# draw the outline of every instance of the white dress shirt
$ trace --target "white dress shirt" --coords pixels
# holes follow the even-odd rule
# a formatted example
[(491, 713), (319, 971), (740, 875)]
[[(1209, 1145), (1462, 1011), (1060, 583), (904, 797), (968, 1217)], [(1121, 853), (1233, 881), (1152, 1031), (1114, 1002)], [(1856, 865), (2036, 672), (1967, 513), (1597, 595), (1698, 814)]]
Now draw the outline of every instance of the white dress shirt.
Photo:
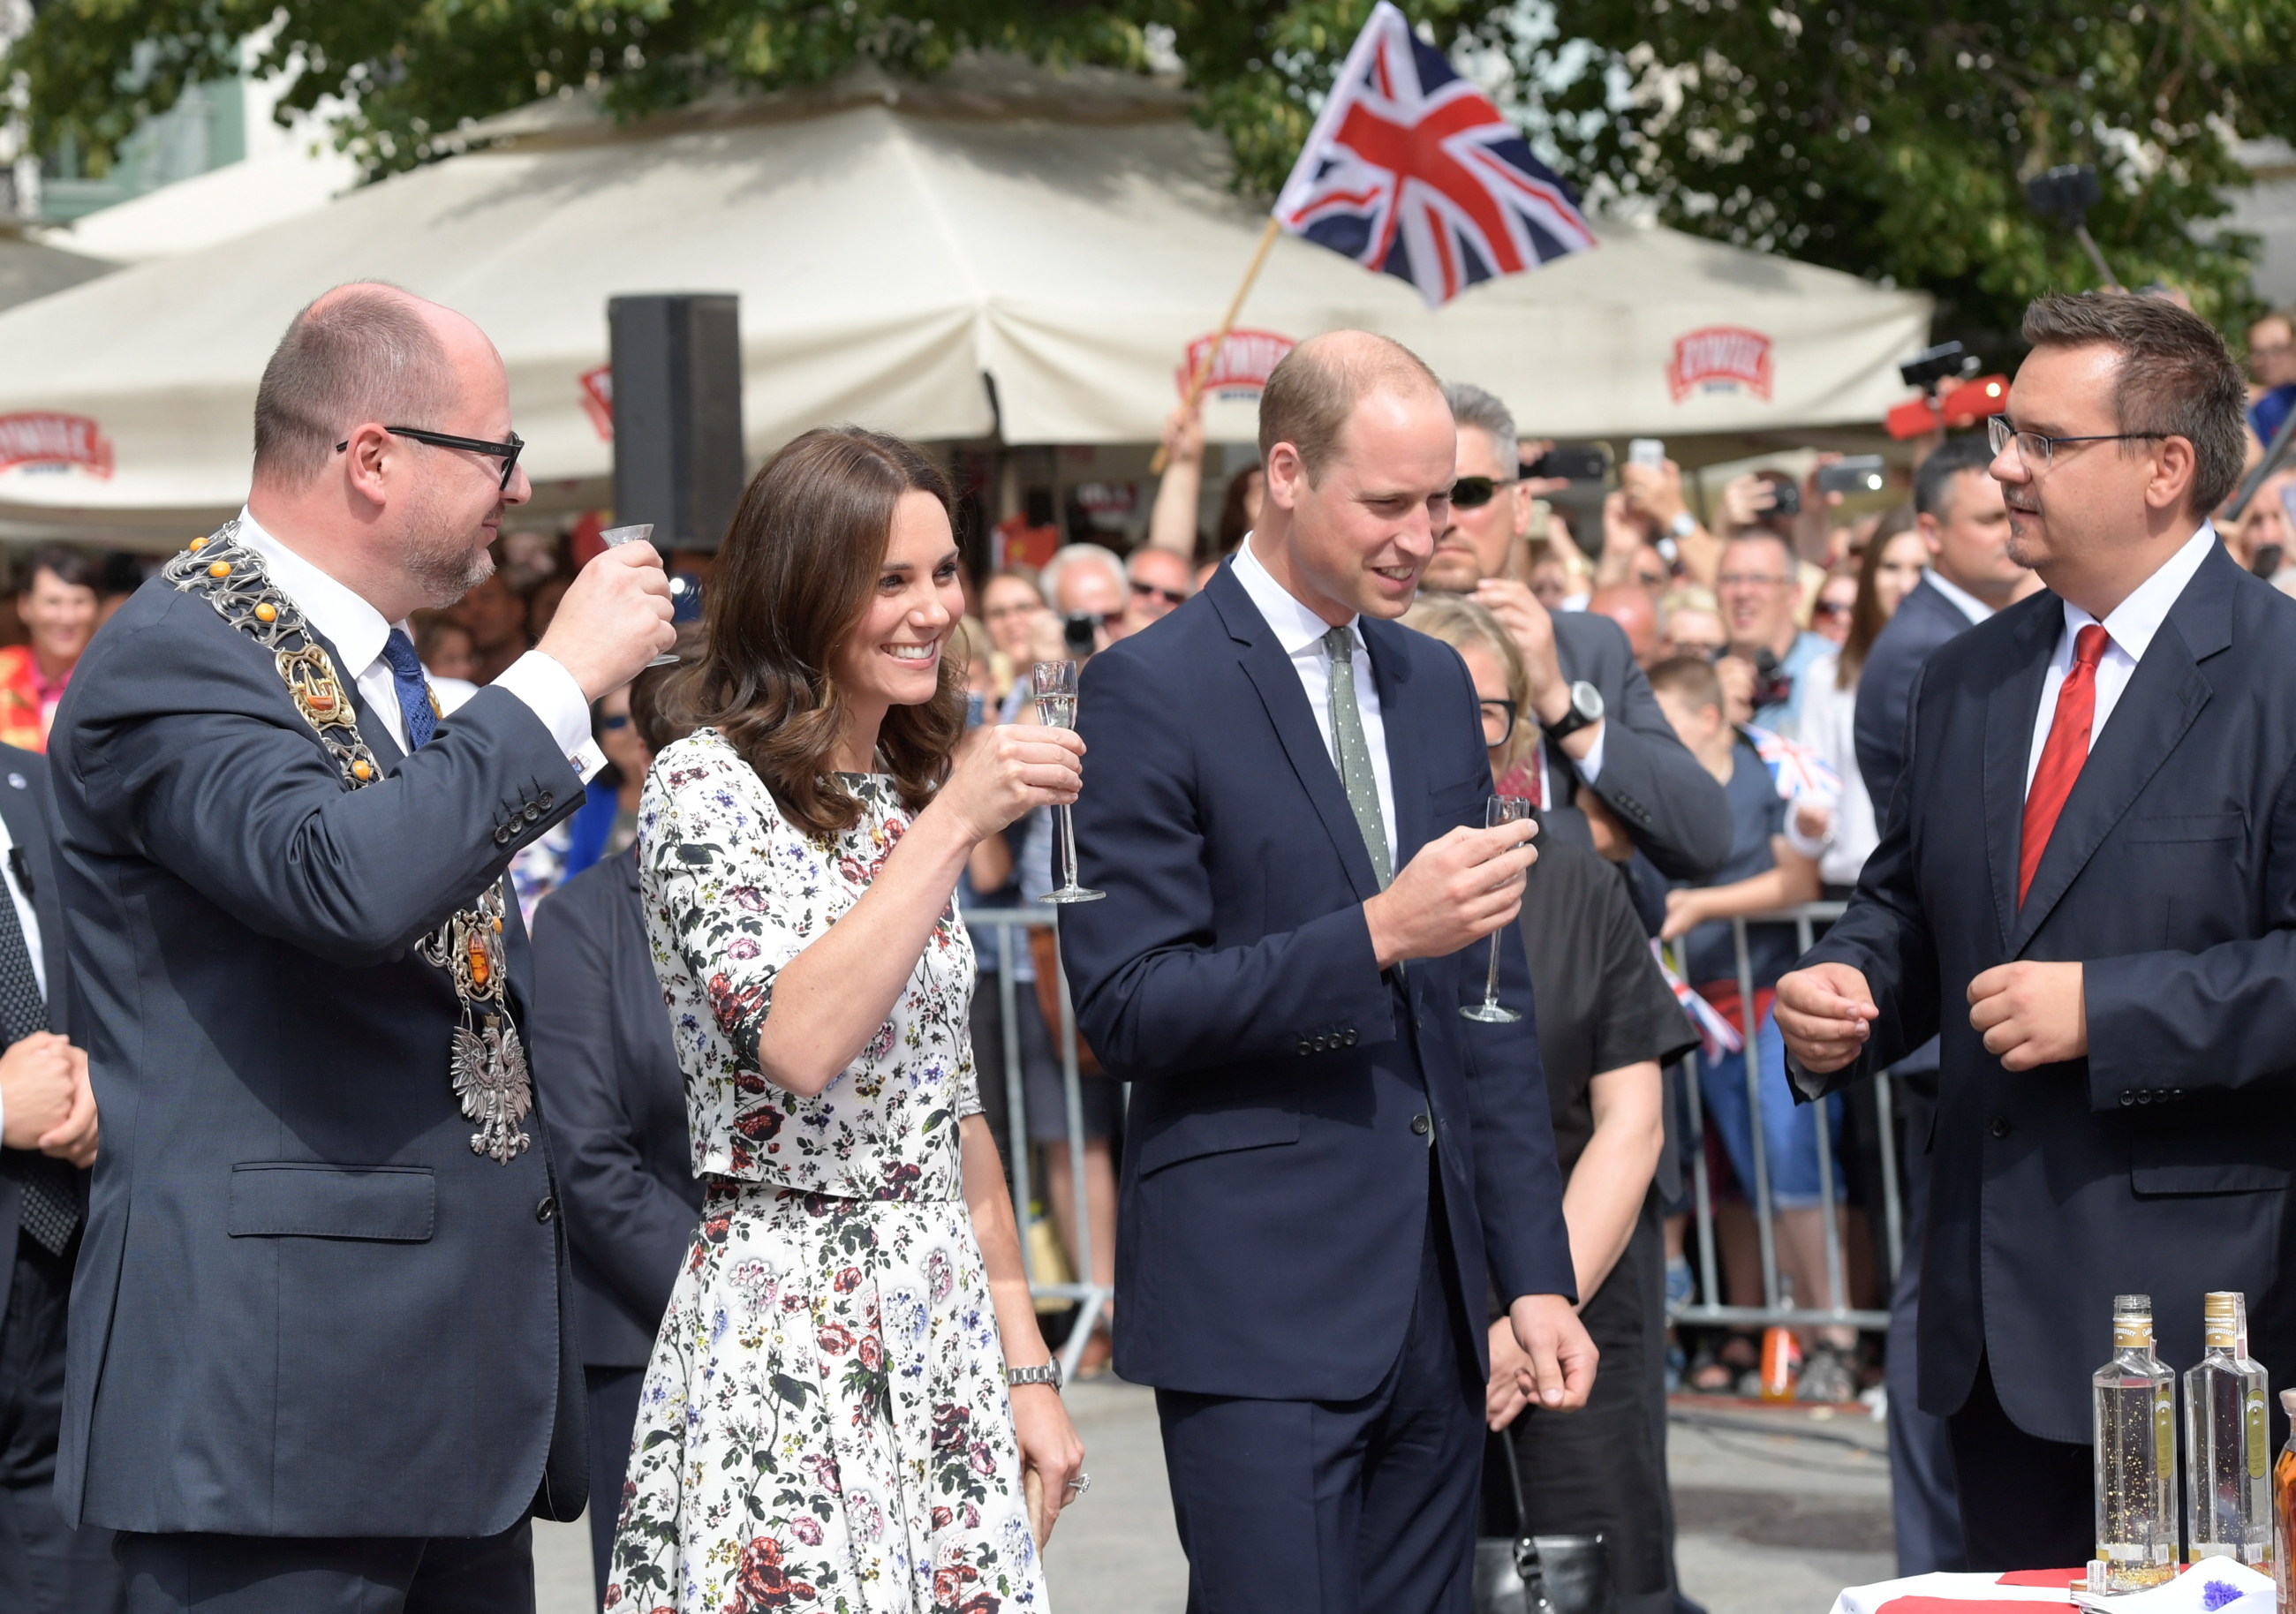
[[(407, 632), (406, 622), (389, 624), (369, 602), (270, 535), (244, 508), (241, 513), (238, 537), (261, 555), (273, 580), (329, 642), (376, 719), (384, 725), (402, 752), (410, 747), (392, 670), (381, 652), (393, 627)], [(578, 683), (558, 660), (537, 650), (525, 653), (493, 682), (525, 703), (551, 733), (561, 751), (586, 782), (605, 761), (591, 737), (588, 704)]]
[(1950, 581), (1933, 567), (1925, 569), (1924, 576), (1931, 586), (1964, 614), (1972, 625), (1981, 623), (1995, 614), (1995, 609)]
[[(1330, 709), (1331, 658), (1323, 639), (1332, 626), (1287, 592), (1259, 561), (1248, 537), (1232, 562), (1234, 571), (1297, 672), (1324, 744), (1339, 767)], [(1369, 751), (1387, 840), (1390, 870), (1401, 871), (1397, 853), (1395, 800), (1379, 694), (1367, 646), (1356, 619), (1346, 624), (1355, 642), (1354, 684), (1365, 744)]]
[[(2211, 524), (2204, 521), (2195, 534), (2103, 620), (2109, 642), (2095, 674), (2095, 698), (2089, 741), (2092, 750), (2141, 659), (2175, 603), (2218, 541)], [(2077, 634), (2098, 619), (2069, 602), (2062, 602), (2064, 628), (2045, 676), (2028, 762), (2026, 786), (2028, 793), (2054, 721), (2060, 690), (2074, 662)]]

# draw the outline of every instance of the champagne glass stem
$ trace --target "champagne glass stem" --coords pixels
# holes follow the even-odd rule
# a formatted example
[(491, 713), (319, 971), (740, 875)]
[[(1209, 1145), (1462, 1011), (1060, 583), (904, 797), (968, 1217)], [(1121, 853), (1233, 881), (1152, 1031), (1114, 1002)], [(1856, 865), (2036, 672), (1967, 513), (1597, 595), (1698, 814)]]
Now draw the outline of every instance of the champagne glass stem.
[(1078, 857), (1071, 808), (1068, 804), (1062, 803), (1057, 808), (1058, 829), (1062, 850), (1064, 889), (1074, 889), (1078, 888)]
[(1487, 978), (1486, 1009), (1497, 1007), (1497, 991), (1499, 970), (1499, 934), (1494, 931), (1491, 940)]

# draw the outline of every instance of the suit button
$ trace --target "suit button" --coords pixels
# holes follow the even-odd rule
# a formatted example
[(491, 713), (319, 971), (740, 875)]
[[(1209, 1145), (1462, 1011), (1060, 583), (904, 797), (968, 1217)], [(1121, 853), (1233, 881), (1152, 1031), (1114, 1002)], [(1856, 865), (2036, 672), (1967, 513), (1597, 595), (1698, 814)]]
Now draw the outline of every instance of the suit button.
[(1429, 1117), (1423, 1113), (1414, 1117), (1411, 1122), (1411, 1129), (1414, 1135), (1424, 1136), (1428, 1135), (1431, 1128)]
[(546, 812), (552, 810), (554, 805), (554, 799), (552, 792), (545, 791), (538, 796), (537, 804), (542, 811)]
[(1995, 1115), (1989, 1118), (1988, 1128), (1992, 1136), (1997, 1139), (2006, 1137), (2013, 1129), (2010, 1122), (2004, 1115)]
[(2120, 1103), (2123, 1107), (2132, 1105), (2135, 1102), (2135, 1094), (2129, 1090), (2122, 1090), (2119, 1095)]
[(554, 1195), (545, 1194), (537, 1204), (535, 1210), (535, 1217), (538, 1223), (547, 1225), (553, 1220), (556, 1212), (556, 1202)]
[(539, 804), (529, 804), (525, 808), (522, 815), (525, 822), (529, 824), (538, 823), (544, 814)]
[(1298, 1053), (1302, 1056), (1308, 1055), (1313, 1050), (1310, 1043), (1303, 1038), (1298, 1045)]
[(506, 845), (512, 837), (513, 831), (509, 824), (498, 825), (494, 833), (493, 839), (496, 845)]
[(1342, 1041), (1345, 1046), (1354, 1046), (1357, 1040), (1357, 1032), (1353, 1028), (1349, 1028), (1343, 1035)]

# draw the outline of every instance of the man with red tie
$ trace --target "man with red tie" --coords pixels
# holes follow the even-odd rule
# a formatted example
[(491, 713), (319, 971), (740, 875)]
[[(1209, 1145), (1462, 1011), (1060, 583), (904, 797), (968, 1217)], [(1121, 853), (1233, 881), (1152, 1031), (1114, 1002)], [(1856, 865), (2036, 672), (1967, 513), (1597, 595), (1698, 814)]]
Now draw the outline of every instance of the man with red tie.
[(2110, 1356), (2112, 1296), (2150, 1293), (2163, 1358), (2180, 1369), (2199, 1359), (2204, 1290), (2247, 1292), (2255, 1354), (2284, 1384), (2296, 1367), (2296, 1290), (2282, 1245), (2296, 1167), (2296, 604), (2234, 563), (2206, 520), (2242, 470), (2243, 384), (2215, 331), (2164, 299), (2087, 293), (2037, 300), (2023, 323), (2032, 349), (1992, 430), (2016, 558), (2049, 586), (1934, 651), (1914, 687), (1905, 779), (1847, 915), (1778, 987), (1777, 1016), (1801, 1096), (1833, 1091), (1940, 1035), (1939, 1100), (1929, 1148), (1932, 1171), (1919, 1333), (1920, 1406), (1948, 1420), (1971, 1569), (2079, 1567), (2095, 1553), (2088, 1374)]

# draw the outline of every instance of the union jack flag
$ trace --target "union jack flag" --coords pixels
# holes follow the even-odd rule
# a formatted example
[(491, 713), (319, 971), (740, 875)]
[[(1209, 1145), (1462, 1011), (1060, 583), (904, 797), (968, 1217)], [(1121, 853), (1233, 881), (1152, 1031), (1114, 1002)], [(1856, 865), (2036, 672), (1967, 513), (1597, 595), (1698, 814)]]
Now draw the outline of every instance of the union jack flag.
[(1534, 157), (1521, 134), (1434, 48), (1417, 38), (1395, 4), (1380, 0), (1355, 45), (1274, 209), (1282, 229), (1334, 250), (1372, 269), (1411, 281), (1431, 307), (1439, 307), (1473, 283), (1538, 267), (1543, 262), (1597, 245), (1569, 186)]

